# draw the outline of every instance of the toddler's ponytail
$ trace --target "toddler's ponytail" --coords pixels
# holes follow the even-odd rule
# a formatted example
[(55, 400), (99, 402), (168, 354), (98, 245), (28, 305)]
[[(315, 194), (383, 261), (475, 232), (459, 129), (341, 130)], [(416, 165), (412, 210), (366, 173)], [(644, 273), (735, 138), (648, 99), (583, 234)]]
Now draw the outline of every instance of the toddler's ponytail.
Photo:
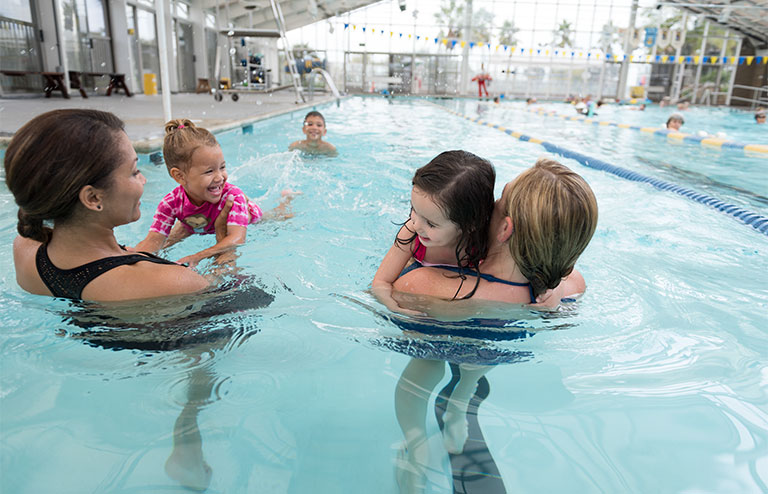
[(169, 173), (174, 167), (186, 172), (190, 165), (192, 155), (196, 149), (202, 146), (217, 146), (218, 144), (213, 134), (203, 127), (197, 127), (190, 119), (175, 119), (167, 122), (164, 127), (165, 131), (165, 135), (163, 143), (163, 156)]

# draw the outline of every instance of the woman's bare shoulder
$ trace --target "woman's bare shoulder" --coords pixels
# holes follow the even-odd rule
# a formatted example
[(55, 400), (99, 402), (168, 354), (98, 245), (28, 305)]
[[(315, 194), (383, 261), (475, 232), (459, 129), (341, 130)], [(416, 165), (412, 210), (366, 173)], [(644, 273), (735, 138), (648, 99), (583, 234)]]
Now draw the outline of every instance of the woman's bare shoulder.
[(16, 274), (16, 280), (20, 287), (26, 291), (31, 293), (43, 295), (50, 294), (50, 292), (47, 288), (38, 274), (35, 259), (39, 246), (40, 248), (41, 242), (20, 236), (18, 236), (14, 239), (13, 246), (14, 263)]

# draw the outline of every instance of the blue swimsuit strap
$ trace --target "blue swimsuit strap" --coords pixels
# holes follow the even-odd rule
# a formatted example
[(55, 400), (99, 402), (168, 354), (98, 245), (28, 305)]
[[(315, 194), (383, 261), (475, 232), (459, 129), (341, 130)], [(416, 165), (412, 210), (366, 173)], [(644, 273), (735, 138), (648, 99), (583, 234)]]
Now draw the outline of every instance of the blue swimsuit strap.
[[(480, 277), (482, 279), (491, 283), (498, 283), (513, 286), (528, 287), (530, 296), (530, 303), (532, 304), (536, 303), (536, 300), (531, 283), (519, 283), (501, 279), (491, 275), (483, 273), (479, 273), (473, 270), (465, 268), (464, 269), (454, 266), (433, 266), (435, 267), (453, 272), (459, 274), (467, 274)], [(420, 262), (415, 261), (403, 269), (399, 276), (400, 277), (418, 268), (424, 267)]]

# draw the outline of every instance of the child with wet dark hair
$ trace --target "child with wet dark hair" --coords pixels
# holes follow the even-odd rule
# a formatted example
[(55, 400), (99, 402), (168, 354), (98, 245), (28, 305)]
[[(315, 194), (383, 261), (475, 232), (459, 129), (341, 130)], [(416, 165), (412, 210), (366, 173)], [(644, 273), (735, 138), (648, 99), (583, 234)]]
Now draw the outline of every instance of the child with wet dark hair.
[(338, 155), (335, 146), (321, 139), (326, 135), (327, 131), (325, 120), (322, 114), (317, 111), (310, 111), (304, 118), (302, 130), (306, 138), (303, 140), (295, 141), (289, 145), (289, 150), (299, 150), (308, 154), (322, 154), (332, 156)]
[[(490, 162), (469, 152), (457, 150), (444, 152), (416, 171), (412, 183), (410, 218), (403, 224), (397, 235), (394, 244), (386, 255), (375, 275), (372, 285), (374, 293), (389, 309), (404, 312), (391, 297), (392, 285), (411, 260), (421, 266), (447, 265), (477, 271), (488, 250), (488, 227), (494, 206), (495, 171)], [(462, 298), (471, 298), (474, 290)], [(460, 271), (456, 276), (464, 278)]]

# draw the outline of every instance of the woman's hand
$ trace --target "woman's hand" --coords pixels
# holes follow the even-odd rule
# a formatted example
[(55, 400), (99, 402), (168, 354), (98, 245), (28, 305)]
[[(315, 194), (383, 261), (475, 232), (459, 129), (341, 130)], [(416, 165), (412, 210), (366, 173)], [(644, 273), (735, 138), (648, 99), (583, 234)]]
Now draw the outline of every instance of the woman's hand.
[(233, 200), (232, 196), (228, 196), (225, 205), (217, 217), (214, 223), (216, 238), (217, 243), (221, 242), (223, 239), (227, 237), (227, 221), (229, 213), (233, 205)]

